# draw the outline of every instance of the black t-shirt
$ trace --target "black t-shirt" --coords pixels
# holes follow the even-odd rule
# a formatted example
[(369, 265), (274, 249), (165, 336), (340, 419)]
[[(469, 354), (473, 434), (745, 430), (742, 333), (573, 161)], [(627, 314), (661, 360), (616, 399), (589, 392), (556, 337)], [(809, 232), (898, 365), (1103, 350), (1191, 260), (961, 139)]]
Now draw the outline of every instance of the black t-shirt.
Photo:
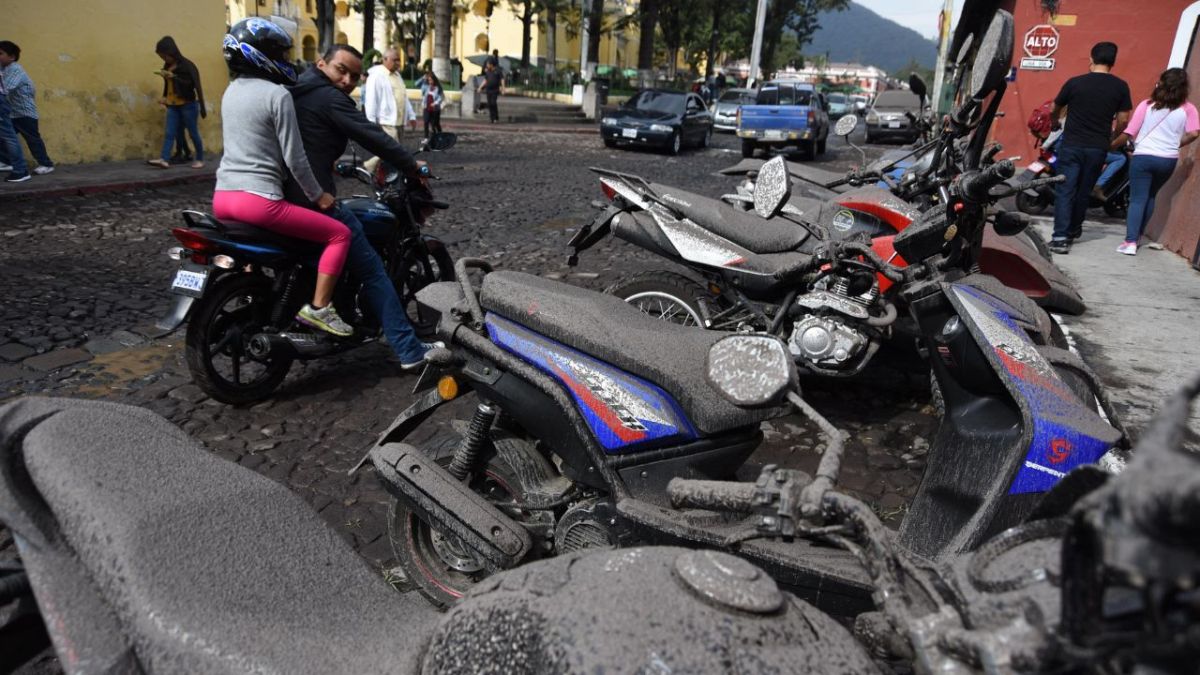
[(499, 92), (501, 85), (503, 76), (500, 70), (496, 68), (484, 74), (485, 82), (485, 91), (490, 92)]
[(1054, 101), (1056, 105), (1067, 106), (1068, 110), (1061, 144), (1077, 147), (1101, 148), (1108, 149), (1112, 137), (1113, 119), (1117, 113), (1132, 110), (1132, 105), (1129, 88), (1125, 81), (1109, 73), (1094, 72), (1074, 77), (1067, 81)]

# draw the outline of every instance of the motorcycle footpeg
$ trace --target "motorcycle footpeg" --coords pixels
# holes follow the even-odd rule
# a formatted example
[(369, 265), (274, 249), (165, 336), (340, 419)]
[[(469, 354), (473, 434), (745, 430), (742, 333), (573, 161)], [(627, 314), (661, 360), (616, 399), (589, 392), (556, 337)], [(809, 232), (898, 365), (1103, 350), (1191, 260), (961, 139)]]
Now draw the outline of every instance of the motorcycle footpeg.
[(435, 529), (451, 533), (497, 568), (504, 569), (515, 566), (532, 548), (532, 540), (527, 530), (499, 510), (465, 483), (458, 480), (434, 460), (413, 446), (401, 443), (387, 443), (373, 448), (370, 456), (390, 492)]

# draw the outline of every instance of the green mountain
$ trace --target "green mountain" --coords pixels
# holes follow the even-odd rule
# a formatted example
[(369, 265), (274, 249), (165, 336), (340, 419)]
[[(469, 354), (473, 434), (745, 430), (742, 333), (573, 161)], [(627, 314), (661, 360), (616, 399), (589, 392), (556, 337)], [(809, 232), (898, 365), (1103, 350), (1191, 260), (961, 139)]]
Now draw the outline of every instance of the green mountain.
[[(890, 73), (900, 70), (915, 58), (920, 65), (932, 69), (936, 63), (937, 43), (925, 38), (915, 31), (889, 20), (858, 4), (851, 3), (845, 11), (822, 12), (818, 19), (820, 27), (814, 35), (812, 42), (801, 49), (805, 55), (827, 54), (831, 62), (854, 62), (876, 66)], [(936, 16), (930, 16), (930, 24), (936, 24)]]

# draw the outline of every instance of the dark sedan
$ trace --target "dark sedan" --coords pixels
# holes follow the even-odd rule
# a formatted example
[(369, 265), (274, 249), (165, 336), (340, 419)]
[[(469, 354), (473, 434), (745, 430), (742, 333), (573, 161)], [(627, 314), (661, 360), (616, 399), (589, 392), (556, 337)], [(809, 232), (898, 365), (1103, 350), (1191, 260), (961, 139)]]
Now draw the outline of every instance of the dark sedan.
[(662, 148), (673, 154), (677, 154), (685, 144), (706, 148), (712, 138), (713, 118), (700, 97), (691, 93), (647, 89), (641, 91), (618, 109), (601, 120), (601, 136), (606, 146), (613, 147), (619, 144), (651, 146)]

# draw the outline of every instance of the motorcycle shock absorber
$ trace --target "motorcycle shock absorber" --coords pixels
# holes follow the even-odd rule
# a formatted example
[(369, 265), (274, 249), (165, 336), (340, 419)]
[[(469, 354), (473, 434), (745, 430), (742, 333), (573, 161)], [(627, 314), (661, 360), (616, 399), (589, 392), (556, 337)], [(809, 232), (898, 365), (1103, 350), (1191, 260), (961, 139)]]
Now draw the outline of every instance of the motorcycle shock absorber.
[(297, 281), (301, 267), (297, 265), (290, 270), (284, 277), (282, 281), (282, 290), (278, 290), (279, 299), (274, 305), (271, 312), (271, 325), (283, 328), (287, 323), (284, 319), (290, 319), (288, 309), (292, 304), (296, 291)]
[(466, 436), (455, 452), (448, 470), (457, 480), (464, 481), (474, 471), (480, 455), (487, 440), (488, 433), (498, 414), (497, 408), (486, 402), (481, 402), (477, 408), (471, 421)]

